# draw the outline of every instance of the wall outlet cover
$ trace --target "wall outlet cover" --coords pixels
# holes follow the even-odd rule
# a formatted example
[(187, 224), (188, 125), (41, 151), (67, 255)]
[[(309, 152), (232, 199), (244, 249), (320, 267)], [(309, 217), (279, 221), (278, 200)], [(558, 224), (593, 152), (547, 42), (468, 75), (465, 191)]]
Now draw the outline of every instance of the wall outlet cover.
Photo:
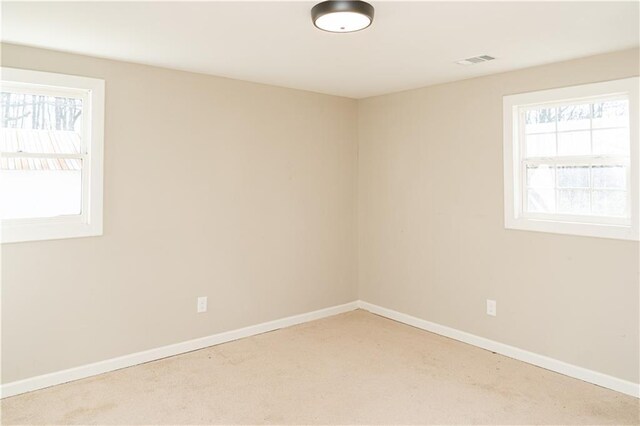
[(207, 297), (205, 296), (201, 297), (198, 297), (197, 302), (197, 311), (198, 313), (202, 313), (207, 311)]
[(497, 314), (497, 305), (495, 300), (487, 299), (486, 304), (486, 311), (487, 315), (494, 316), (498, 315)]

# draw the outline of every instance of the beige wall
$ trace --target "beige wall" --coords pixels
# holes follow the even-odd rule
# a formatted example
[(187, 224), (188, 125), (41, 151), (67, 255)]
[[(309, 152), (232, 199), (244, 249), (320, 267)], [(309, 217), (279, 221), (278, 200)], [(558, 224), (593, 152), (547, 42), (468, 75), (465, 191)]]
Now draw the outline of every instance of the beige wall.
[[(369, 302), (637, 383), (639, 378), (639, 244), (635, 242), (506, 230), (503, 225), (502, 98), (504, 95), (639, 75), (638, 49), (452, 83), (367, 99), (359, 103), (359, 298)], [(485, 299), (497, 299), (497, 318), (485, 315)]]
[[(2, 382), (7, 382), (356, 300), (356, 206), (357, 104), (353, 100), (214, 77), (3, 44), (1, 65), (102, 78), (106, 80), (104, 236), (100, 237), (3, 245), (2, 252)], [(196, 296), (209, 296), (209, 313), (196, 314)]]
[[(1, 65), (103, 78), (107, 88), (105, 151), (105, 232), (103, 237), (4, 245), (2, 251), (2, 379), (3, 383), (351, 301), (356, 298), (631, 381), (638, 381), (640, 251), (638, 243), (622, 241), (505, 230), (503, 226), (502, 133), (502, 95), (638, 75), (638, 50), (628, 51), (437, 86), (359, 101), (176, 71), (3, 44)], [(498, 300), (498, 317), (488, 317), (484, 312), (487, 297)], [(209, 313), (195, 313), (196, 296), (209, 296)]]

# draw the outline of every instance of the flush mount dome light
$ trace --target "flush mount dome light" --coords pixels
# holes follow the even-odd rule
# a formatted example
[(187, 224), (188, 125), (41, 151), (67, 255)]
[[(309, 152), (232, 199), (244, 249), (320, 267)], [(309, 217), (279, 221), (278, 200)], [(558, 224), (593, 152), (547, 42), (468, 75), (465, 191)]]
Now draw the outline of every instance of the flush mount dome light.
[(372, 24), (374, 13), (374, 9), (372, 5), (363, 1), (355, 0), (329, 0), (317, 4), (312, 8), (311, 13), (313, 22), (316, 27), (324, 31), (341, 33), (358, 31), (366, 28)]

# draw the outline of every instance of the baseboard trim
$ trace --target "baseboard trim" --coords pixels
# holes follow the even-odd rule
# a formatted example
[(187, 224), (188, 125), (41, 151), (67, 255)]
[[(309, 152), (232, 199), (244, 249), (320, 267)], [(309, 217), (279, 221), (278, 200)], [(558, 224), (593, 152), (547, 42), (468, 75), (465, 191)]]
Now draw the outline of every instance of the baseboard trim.
[(547, 369), (570, 377), (575, 378), (635, 397), (640, 399), (640, 384), (635, 383), (581, 367), (577, 366), (555, 359), (501, 343), (452, 328), (428, 321), (389, 309), (363, 301), (358, 301), (358, 307), (378, 315), (440, 335), (469, 344)]
[(235, 330), (220, 333), (179, 343), (135, 353), (43, 375), (4, 384), (0, 386), (0, 397), (4, 398), (77, 380), (136, 365), (216, 345), (315, 320), (358, 309), (358, 301), (344, 304), (271, 321)]
[(192, 351), (291, 326), (351, 311), (359, 308), (390, 319), (507, 356), (534, 365), (635, 397), (640, 399), (640, 385), (635, 383), (564, 362), (455, 329), (363, 301), (355, 301), (344, 304), (221, 333), (123, 356), (9, 383), (0, 386), (0, 397), (4, 398), (85, 378)]

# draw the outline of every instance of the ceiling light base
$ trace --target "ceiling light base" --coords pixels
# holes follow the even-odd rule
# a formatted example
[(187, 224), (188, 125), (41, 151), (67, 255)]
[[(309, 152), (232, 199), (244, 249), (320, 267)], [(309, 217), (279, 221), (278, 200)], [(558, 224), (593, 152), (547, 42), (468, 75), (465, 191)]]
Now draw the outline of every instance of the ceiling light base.
[(374, 7), (365, 1), (355, 0), (329, 0), (317, 4), (311, 9), (312, 20), (315, 26), (324, 31), (339, 33), (353, 32), (362, 30), (370, 26), (373, 21), (374, 13)]

